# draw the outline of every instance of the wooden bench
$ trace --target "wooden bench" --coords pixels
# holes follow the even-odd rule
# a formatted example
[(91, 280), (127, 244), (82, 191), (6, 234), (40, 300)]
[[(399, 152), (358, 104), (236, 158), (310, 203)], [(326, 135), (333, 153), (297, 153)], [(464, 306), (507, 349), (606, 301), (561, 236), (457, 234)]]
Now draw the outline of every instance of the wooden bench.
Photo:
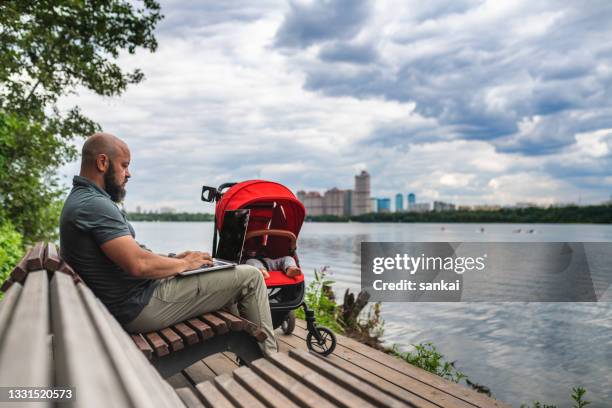
[(247, 363), (263, 356), (257, 344), (267, 337), (255, 324), (224, 311), (218, 311), (193, 318), (164, 329), (148, 333), (128, 334), (69, 265), (62, 261), (54, 244), (37, 243), (23, 258), (0, 289), (6, 293), (0, 303), (0, 386), (71, 386), (77, 390), (80, 406), (183, 406), (176, 394), (163, 378), (174, 374), (208, 355), (223, 351), (232, 351)]

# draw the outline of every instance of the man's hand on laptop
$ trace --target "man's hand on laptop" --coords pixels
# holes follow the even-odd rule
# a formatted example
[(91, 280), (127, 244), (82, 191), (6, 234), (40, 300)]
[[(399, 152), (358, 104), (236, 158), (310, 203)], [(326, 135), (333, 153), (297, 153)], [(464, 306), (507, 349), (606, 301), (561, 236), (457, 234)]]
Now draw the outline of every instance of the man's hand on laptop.
[(186, 251), (177, 255), (176, 258), (183, 259), (186, 263), (186, 267), (184, 271), (195, 269), (205, 265), (212, 265), (213, 263), (212, 257), (208, 253), (196, 251)]
[(211, 260), (212, 260), (212, 258), (209, 253), (205, 252), (195, 251), (185, 251), (173, 257), (181, 259), (190, 254), (197, 253), (201, 254)]

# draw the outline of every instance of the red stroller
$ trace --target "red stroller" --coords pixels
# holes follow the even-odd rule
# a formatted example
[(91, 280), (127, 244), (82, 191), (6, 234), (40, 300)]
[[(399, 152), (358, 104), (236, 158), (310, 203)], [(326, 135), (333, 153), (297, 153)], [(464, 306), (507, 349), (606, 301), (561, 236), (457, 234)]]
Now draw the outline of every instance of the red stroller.
[[(215, 209), (215, 222), (212, 253), (214, 257), (217, 249), (217, 236), (223, 229), (225, 211), (249, 209), (250, 213), (241, 262), (256, 254), (263, 254), (267, 257), (274, 258), (285, 256), (292, 256), (299, 267), (299, 261), (296, 251), (297, 238), (305, 217), (305, 208), (290, 190), (278, 183), (261, 180), (250, 180), (239, 183), (224, 183), (217, 188), (203, 186), (201, 200), (208, 202), (217, 202)], [(274, 329), (281, 327), (286, 334), (290, 334), (295, 326), (295, 309), (303, 307), (305, 312), (308, 332), (306, 340), (308, 349), (322, 355), (329, 355), (336, 348), (336, 337), (329, 328), (316, 325), (314, 312), (308, 308), (304, 301), (305, 286), (303, 273), (294, 277), (287, 277), (283, 271), (269, 271), (270, 277), (265, 280), (267, 288)]]

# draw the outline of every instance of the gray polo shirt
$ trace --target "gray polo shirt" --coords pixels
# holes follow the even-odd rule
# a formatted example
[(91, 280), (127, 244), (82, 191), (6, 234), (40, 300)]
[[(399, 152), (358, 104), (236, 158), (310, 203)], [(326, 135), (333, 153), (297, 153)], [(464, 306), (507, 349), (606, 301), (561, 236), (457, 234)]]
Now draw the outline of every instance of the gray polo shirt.
[(157, 284), (156, 280), (135, 278), (123, 270), (105, 255), (100, 246), (104, 243), (118, 237), (129, 235), (135, 238), (135, 231), (128, 221), (126, 216), (110, 198), (108, 194), (87, 178), (76, 175), (73, 180), (73, 187), (64, 205), (60, 219), (60, 240), (61, 256), (80, 276), (88, 286), (107, 307), (120, 323), (126, 324), (133, 320), (148, 303)]

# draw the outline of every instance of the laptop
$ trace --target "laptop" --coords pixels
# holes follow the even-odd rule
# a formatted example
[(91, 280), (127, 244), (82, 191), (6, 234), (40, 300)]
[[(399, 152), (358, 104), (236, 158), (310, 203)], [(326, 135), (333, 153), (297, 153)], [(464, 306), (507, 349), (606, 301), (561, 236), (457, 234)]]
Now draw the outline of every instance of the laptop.
[(241, 210), (226, 211), (223, 224), (223, 230), (220, 234), (220, 239), (215, 258), (212, 265), (204, 265), (195, 269), (178, 273), (182, 276), (214, 271), (224, 269), (232, 268), (240, 262), (247, 229), (250, 211), (249, 209), (239, 209)]

